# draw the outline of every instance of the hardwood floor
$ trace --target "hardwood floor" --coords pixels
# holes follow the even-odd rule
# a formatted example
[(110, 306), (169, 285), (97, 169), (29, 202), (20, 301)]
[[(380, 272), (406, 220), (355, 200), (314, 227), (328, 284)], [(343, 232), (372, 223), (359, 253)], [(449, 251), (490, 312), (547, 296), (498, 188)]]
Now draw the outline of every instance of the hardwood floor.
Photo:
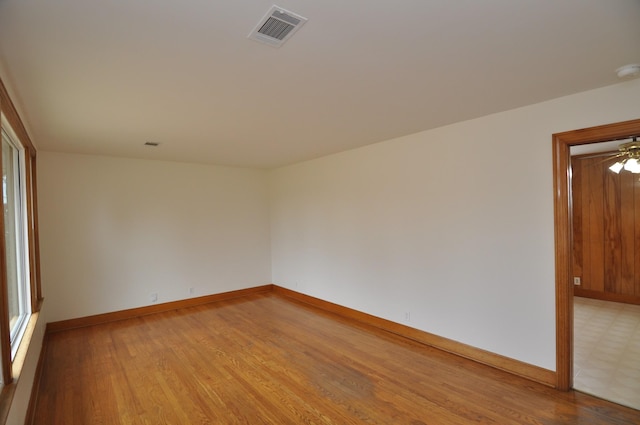
[(34, 424), (154, 424), (442, 424), (640, 424), (640, 412), (575, 392), (561, 392), (483, 365), (424, 346), (386, 332), (373, 329), (272, 294), (260, 294), (238, 299), (50, 334), (34, 414)]

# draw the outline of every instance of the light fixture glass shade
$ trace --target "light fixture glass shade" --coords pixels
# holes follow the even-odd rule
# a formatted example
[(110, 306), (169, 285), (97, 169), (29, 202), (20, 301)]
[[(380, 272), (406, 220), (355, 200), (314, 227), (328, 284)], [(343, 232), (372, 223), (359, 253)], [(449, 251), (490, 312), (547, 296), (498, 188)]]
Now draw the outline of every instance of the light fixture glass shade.
[(638, 136), (634, 136), (630, 142), (623, 143), (618, 146), (618, 152), (615, 156), (618, 160), (612, 165), (608, 167), (612, 172), (619, 173), (623, 170), (636, 174), (640, 174), (640, 143), (638, 140)]
[(622, 169), (624, 166), (625, 165), (621, 162), (617, 162), (615, 163), (609, 167), (610, 170), (616, 173), (619, 173)]
[(631, 172), (632, 173), (640, 173), (640, 164), (637, 159), (633, 158), (631, 158), (626, 161), (624, 165), (624, 169)]

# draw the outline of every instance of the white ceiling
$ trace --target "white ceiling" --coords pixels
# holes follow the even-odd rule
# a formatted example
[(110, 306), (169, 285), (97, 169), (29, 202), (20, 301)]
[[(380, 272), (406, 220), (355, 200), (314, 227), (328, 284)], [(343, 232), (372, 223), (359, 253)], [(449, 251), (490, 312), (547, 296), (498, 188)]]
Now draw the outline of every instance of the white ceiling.
[[(36, 144), (40, 150), (87, 153), (198, 162), (236, 166), (271, 167), (288, 164), (484, 115), (616, 83), (615, 68), (628, 63), (640, 63), (640, 0), (413, 0), (389, 1), (361, 0), (278, 0), (274, 3), (309, 19), (307, 24), (279, 49), (246, 38), (274, 2), (270, 0), (0, 0), (0, 68)], [(143, 146), (146, 140), (161, 143), (156, 149)]]

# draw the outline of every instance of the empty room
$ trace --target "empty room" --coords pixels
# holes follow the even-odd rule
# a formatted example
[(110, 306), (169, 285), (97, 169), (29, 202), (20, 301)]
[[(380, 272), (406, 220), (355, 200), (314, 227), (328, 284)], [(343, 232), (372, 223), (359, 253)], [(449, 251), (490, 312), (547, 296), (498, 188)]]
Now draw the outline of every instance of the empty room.
[(0, 101), (4, 213), (0, 218), (0, 423), (21, 424), (636, 424), (640, 421), (640, 216), (640, 4), (637, 0), (407, 1), (173, 1), (0, 0)]

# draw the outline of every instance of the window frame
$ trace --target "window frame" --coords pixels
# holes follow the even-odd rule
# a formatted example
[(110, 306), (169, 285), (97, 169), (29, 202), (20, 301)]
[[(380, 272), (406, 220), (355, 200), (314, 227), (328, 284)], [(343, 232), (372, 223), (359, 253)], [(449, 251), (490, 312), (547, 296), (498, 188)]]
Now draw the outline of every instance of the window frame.
[[(23, 158), (22, 177), (24, 185), (23, 197), (24, 221), (23, 226), (27, 228), (24, 243), (27, 249), (24, 267), (25, 273), (29, 275), (29, 295), (31, 307), (31, 311), (25, 322), (29, 322), (40, 309), (43, 299), (41, 285), (38, 230), (36, 168), (36, 150), (10, 97), (2, 80), (0, 78), (0, 115), (4, 117), (0, 122), (0, 128), (10, 127), (15, 137), (14, 142), (20, 145), (23, 152)], [(14, 371), (18, 376), (19, 372), (14, 370), (8, 314), (6, 247), (4, 241), (4, 214), (0, 214), (0, 259), (0, 374), (4, 386), (0, 400), (0, 420), (7, 415), (5, 399), (15, 389), (14, 380)], [(18, 351), (22, 352), (25, 341), (18, 346)], [(0, 160), (2, 154), (0, 149)]]
[[(13, 243), (15, 251), (17, 288), (16, 288), (19, 313), (16, 323), (11, 324), (11, 317), (9, 323), (11, 354), (11, 360), (14, 360), (22, 338), (24, 334), (32, 312), (29, 258), (30, 253), (27, 220), (27, 195), (25, 150), (4, 116), (0, 111), (0, 133), (3, 146), (6, 141), (12, 150), (12, 160), (13, 187), (12, 200), (15, 204), (13, 223), (15, 238), (11, 241), (4, 240), (6, 250), (7, 243)], [(4, 191), (5, 186), (3, 183), (2, 190), (3, 200), (7, 195)], [(0, 157), (4, 167), (4, 153), (0, 153)], [(8, 286), (8, 264), (6, 272)], [(7, 291), (7, 301), (10, 301)], [(6, 230), (8, 223), (4, 223)]]

